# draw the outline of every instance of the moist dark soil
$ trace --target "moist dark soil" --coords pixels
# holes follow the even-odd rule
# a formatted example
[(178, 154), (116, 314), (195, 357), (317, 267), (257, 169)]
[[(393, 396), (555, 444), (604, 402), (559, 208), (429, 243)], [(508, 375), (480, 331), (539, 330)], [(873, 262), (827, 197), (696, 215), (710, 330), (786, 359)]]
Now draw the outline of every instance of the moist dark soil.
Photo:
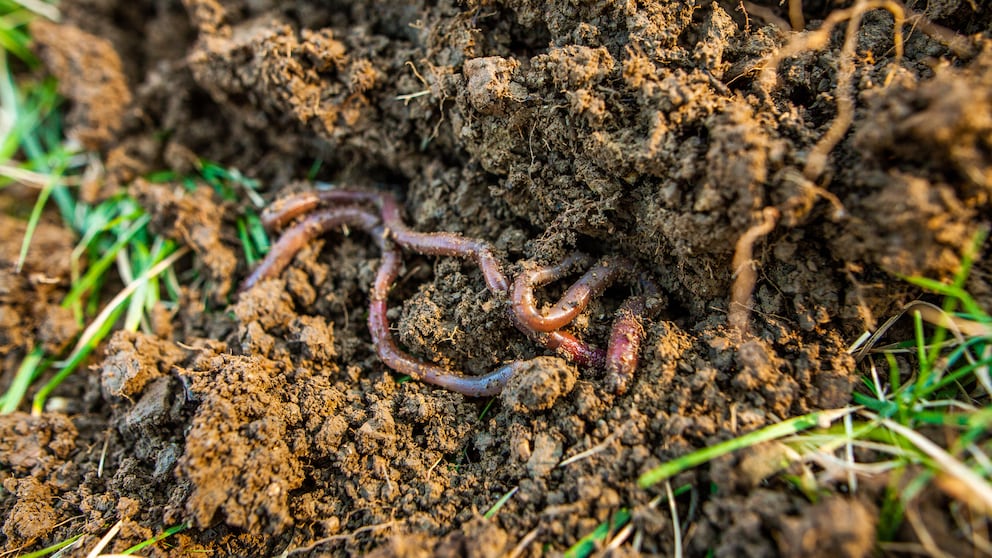
[[(115, 334), (96, 358), (58, 391), (41, 417), (20, 412), (0, 417), (0, 544), (7, 556), (85, 535), (71, 555), (82, 556), (118, 520), (123, 527), (105, 552), (122, 550), (182, 522), (190, 528), (140, 552), (151, 556), (228, 555), (535, 556), (562, 552), (622, 509), (630, 509), (632, 532), (615, 554), (673, 554), (675, 526), (661, 486), (641, 490), (636, 477), (664, 461), (795, 415), (846, 405), (862, 374), (846, 347), (919, 294), (899, 276), (952, 277), (967, 247), (992, 216), (992, 9), (988, 1), (909, 2), (917, 19), (904, 27), (902, 56), (895, 49), (893, 16), (883, 9), (866, 12), (857, 34), (849, 94), (844, 87), (846, 21), (819, 44), (787, 29), (788, 7), (777, 2), (537, 2), (532, 0), (356, 2), (241, 0), (63, 0), (63, 22), (34, 24), (35, 47), (67, 96), (69, 135), (102, 156), (104, 172), (79, 191), (93, 201), (125, 188), (148, 208), (154, 231), (190, 245), (195, 255), (179, 262), (184, 282), (181, 304), (159, 311), (147, 332)], [(408, 254), (389, 314), (400, 345), (416, 356), (477, 375), (514, 359), (539, 357), (499, 398), (475, 399), (402, 378), (377, 360), (366, 325), (368, 297), (380, 253), (362, 232), (329, 235), (304, 249), (281, 275), (238, 294), (247, 267), (234, 221), (250, 204), (141, 178), (162, 168), (193, 175), (201, 159), (256, 177), (267, 202), (314, 187), (313, 180), (396, 193), (414, 230), (456, 232), (490, 241), (511, 275), (527, 260), (552, 264), (574, 250), (627, 257), (660, 285), (664, 308), (646, 323), (640, 366), (626, 395), (611, 394), (601, 371), (579, 367), (525, 339), (507, 319), (505, 300), (490, 294), (477, 268), (467, 261)], [(846, 494), (846, 480), (835, 480), (833, 496), (813, 499), (774, 476), (775, 448), (756, 448), (681, 474), (672, 480), (686, 556), (866, 556), (874, 551), (883, 479)], [(0, 190), (0, 387), (6, 387), (31, 346), (60, 350), (77, 334), (72, 316), (57, 306), (68, 287), (73, 238), (53, 220), (39, 228), (23, 272), (14, 271), (31, 190)], [(743, 328), (731, 325), (735, 246), (771, 211), (779, 215), (772, 232), (756, 239), (747, 266), (756, 278)], [(572, 326), (589, 343), (605, 346), (612, 316), (630, 289), (619, 285), (595, 300)], [(967, 550), (942, 493), (933, 489), (916, 510), (946, 553)], [(853, 121), (818, 172), (813, 157), (847, 97), (854, 101)], [(992, 305), (992, 260), (981, 257), (966, 286), (987, 309)], [(805, 28), (816, 30), (842, 2), (805, 2)], [(893, 535), (898, 542), (918, 542), (908, 525)], [(551, 302), (565, 286), (554, 283), (538, 295)], [(515, 491), (494, 517), (483, 515), (509, 491)]]

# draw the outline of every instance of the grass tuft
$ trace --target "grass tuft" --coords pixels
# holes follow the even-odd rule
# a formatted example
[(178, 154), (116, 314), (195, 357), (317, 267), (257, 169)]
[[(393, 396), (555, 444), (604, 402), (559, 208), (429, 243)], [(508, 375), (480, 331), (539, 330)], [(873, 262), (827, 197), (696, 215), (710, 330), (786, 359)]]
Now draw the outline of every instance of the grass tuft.
[[(189, 251), (171, 240), (152, 234), (147, 227), (151, 218), (135, 199), (122, 192), (94, 205), (82, 202), (71, 186), (80, 182), (79, 177), (100, 164), (64, 136), (57, 85), (52, 78), (30, 79), (41, 66), (31, 51), (27, 26), (39, 13), (46, 17), (58, 17), (45, 2), (0, 0), (0, 161), (0, 189), (18, 183), (38, 188), (38, 194), (30, 214), (15, 269), (20, 273), (30, 252), (34, 231), (51, 200), (67, 226), (80, 238), (70, 258), (71, 287), (60, 305), (71, 310), (82, 332), (68, 354), (48, 354), (39, 346), (32, 348), (23, 360), (11, 384), (0, 398), (0, 414), (16, 411), (28, 393), (51, 368), (55, 373), (37, 390), (31, 412), (40, 414), (50, 393), (85, 362), (88, 357), (115, 328), (151, 332), (151, 313), (158, 307), (175, 308), (180, 292), (172, 265)], [(193, 187), (198, 179), (206, 182), (226, 200), (237, 200), (246, 195), (255, 208), (263, 206), (255, 181), (237, 171), (209, 162), (200, 162), (199, 177), (175, 177), (174, 173), (157, 173), (157, 178), (168, 177)], [(252, 263), (268, 251), (269, 241), (256, 212), (251, 208), (238, 218), (237, 227), (248, 261)], [(23, 80), (11, 64), (29, 70)]]
[(783, 438), (814, 427), (827, 425), (851, 412), (850, 408), (814, 412), (780, 422), (727, 441), (701, 449), (658, 466), (641, 475), (637, 483), (643, 488), (648, 488), (673, 476), (727, 454), (763, 443)]
[(213, 162), (202, 160), (197, 164), (198, 176), (179, 177), (172, 170), (155, 173), (147, 178), (153, 182), (179, 181), (190, 191), (195, 190), (199, 181), (206, 182), (224, 201), (237, 202), (245, 197), (251, 204), (237, 216), (235, 224), (238, 236), (247, 263), (250, 268), (268, 252), (271, 242), (257, 212), (267, 204), (257, 192), (259, 185), (257, 180), (244, 176), (240, 171), (223, 167)]

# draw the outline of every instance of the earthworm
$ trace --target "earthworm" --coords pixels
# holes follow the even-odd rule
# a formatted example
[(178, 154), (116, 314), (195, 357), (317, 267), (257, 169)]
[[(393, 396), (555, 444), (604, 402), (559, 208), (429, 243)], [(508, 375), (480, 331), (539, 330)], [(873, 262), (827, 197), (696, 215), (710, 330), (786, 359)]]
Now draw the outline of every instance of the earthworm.
[[(514, 361), (498, 368), (490, 373), (478, 376), (468, 376), (419, 360), (400, 349), (392, 338), (387, 317), (387, 304), (388, 294), (398, 275), (402, 262), (398, 251), (391, 245), (381, 220), (366, 209), (354, 207), (338, 207), (313, 212), (285, 231), (266, 257), (243, 283), (242, 290), (246, 290), (262, 280), (275, 276), (283, 270), (295, 254), (309, 242), (333, 228), (347, 224), (363, 230), (375, 239), (382, 253), (382, 258), (370, 296), (368, 325), (377, 355), (389, 367), (398, 372), (408, 374), (415, 379), (439, 386), (471, 397), (483, 397), (498, 394), (512, 375), (524, 365), (526, 361)], [(268, 225), (279, 226), (315, 207), (299, 210), (308, 201), (301, 195), (268, 213)], [(293, 214), (287, 218), (287, 212)]]
[[(302, 216), (301, 220), (287, 229), (260, 264), (241, 285), (244, 290), (282, 271), (297, 252), (313, 239), (339, 226), (351, 225), (371, 235), (382, 252), (382, 259), (370, 296), (368, 325), (377, 355), (390, 368), (419, 380), (473, 397), (491, 396), (499, 393), (513, 374), (528, 362), (512, 361), (482, 376), (467, 376), (418, 359), (400, 349), (392, 337), (387, 317), (388, 295), (398, 276), (402, 262), (398, 247), (427, 255), (454, 256), (473, 260), (483, 273), (487, 287), (494, 295), (511, 297), (512, 302), (509, 314), (516, 327), (528, 337), (550, 349), (567, 355), (579, 366), (606, 367), (608, 384), (618, 393), (625, 392), (636, 368), (643, 331), (641, 320), (655, 311), (646, 301), (658, 292), (656, 285), (645, 276), (640, 277), (642, 294), (628, 298), (620, 307), (606, 351), (590, 345), (562, 329), (586, 308), (592, 297), (599, 295), (620, 276), (633, 277), (635, 266), (625, 259), (608, 257), (599, 261), (571, 286), (552, 309), (545, 314), (537, 310), (533, 292), (534, 288), (559, 279), (576, 267), (588, 265), (592, 258), (576, 252), (557, 265), (526, 268), (514, 282), (513, 291), (489, 242), (452, 233), (421, 233), (410, 230), (402, 219), (399, 206), (392, 194), (341, 189), (324, 189), (294, 195), (275, 202), (261, 216), (264, 226), (276, 230)], [(379, 217), (370, 209), (352, 204), (373, 204), (379, 211)]]
[(468, 376), (419, 360), (400, 349), (393, 339), (389, 326), (387, 315), (387, 302), (388, 294), (398, 275), (401, 263), (399, 252), (388, 244), (384, 234), (377, 238), (383, 255), (370, 296), (368, 325), (377, 355), (389, 367), (397, 372), (410, 375), (414, 379), (442, 387), (461, 394), (474, 397), (484, 397), (498, 394), (512, 375), (523, 365), (525, 361), (515, 361), (502, 366), (491, 372), (480, 376)]
[(549, 332), (561, 329), (583, 311), (592, 297), (600, 295), (628, 265), (624, 265), (614, 258), (605, 259), (590, 269), (570, 287), (554, 307), (544, 314), (537, 310), (533, 289), (559, 279), (574, 267), (587, 264), (591, 258), (581, 253), (573, 253), (558, 264), (550, 266), (532, 267), (521, 272), (514, 282), (511, 298), (513, 311), (518, 321), (528, 328), (540, 332)]
[(276, 243), (272, 245), (267, 255), (242, 284), (241, 291), (247, 290), (262, 280), (279, 274), (289, 263), (295, 254), (310, 242), (326, 232), (343, 225), (351, 225), (366, 231), (372, 231), (379, 225), (380, 219), (372, 213), (364, 209), (355, 207), (339, 207), (320, 210), (310, 214), (284, 232)]
[(321, 205), (334, 205), (360, 203), (373, 203), (378, 205), (380, 197), (386, 194), (354, 190), (332, 189), (322, 189), (298, 193), (275, 201), (262, 211), (260, 218), (263, 225), (270, 230), (278, 230), (297, 217), (314, 210)]
[(425, 255), (455, 256), (474, 260), (482, 272), (488, 288), (495, 295), (505, 295), (509, 288), (509, 284), (499, 262), (494, 255), (491, 245), (486, 241), (467, 238), (458, 234), (437, 232), (433, 233), (421, 233), (410, 230), (403, 221), (395, 197), (387, 193), (382, 193), (379, 198), (382, 217), (392, 239), (399, 245)]
[(480, 267), (489, 290), (495, 294), (506, 294), (509, 284), (490, 244), (482, 240), (472, 239), (453, 233), (421, 233), (410, 230), (402, 219), (398, 203), (393, 195), (387, 192), (371, 192), (342, 189), (322, 189), (294, 195), (276, 202), (264, 211), (261, 217), (263, 225), (272, 229), (280, 228), (293, 219), (315, 209), (320, 205), (331, 205), (355, 203), (373, 203), (378, 207), (389, 236), (400, 246), (422, 254), (458, 257), (472, 259)]
[(659, 291), (657, 285), (643, 274), (640, 278), (641, 294), (632, 296), (623, 302), (617, 312), (618, 316), (613, 325), (606, 356), (606, 379), (608, 389), (619, 395), (624, 394), (627, 390), (639, 363), (640, 345), (644, 335), (642, 319), (654, 317), (658, 310), (657, 305), (648, 305), (649, 298), (658, 296)]
[[(533, 294), (533, 288), (561, 278), (573, 268), (587, 263), (591, 259), (583, 253), (573, 253), (556, 265), (531, 267), (520, 273), (515, 280), (511, 297), (515, 319), (519, 329), (533, 338), (538, 338), (543, 332), (551, 332), (548, 339), (539, 339), (554, 350), (560, 342), (550, 336), (567, 334), (557, 330), (570, 322), (585, 309), (592, 297), (600, 295), (612, 282), (622, 275), (633, 276), (634, 264), (622, 258), (608, 257), (600, 261), (571, 286), (552, 309), (544, 315), (537, 310)], [(563, 348), (578, 364), (597, 366), (605, 365), (607, 381), (612, 391), (618, 394), (625, 392), (638, 364), (640, 345), (644, 333), (641, 322), (654, 307), (648, 307), (647, 299), (659, 293), (655, 283), (642, 274), (639, 278), (642, 294), (629, 297), (618, 310), (606, 352), (587, 345), (571, 337)]]

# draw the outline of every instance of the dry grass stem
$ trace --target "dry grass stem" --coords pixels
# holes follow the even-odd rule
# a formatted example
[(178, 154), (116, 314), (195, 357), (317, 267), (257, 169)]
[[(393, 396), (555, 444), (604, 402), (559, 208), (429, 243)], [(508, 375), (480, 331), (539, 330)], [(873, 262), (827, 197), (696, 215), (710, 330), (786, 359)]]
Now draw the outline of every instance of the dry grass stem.
[(87, 558), (96, 558), (100, 555), (102, 551), (116, 535), (121, 528), (123, 520), (119, 520), (96, 544), (87, 555)]
[(741, 3), (745, 16), (751, 15), (762, 21), (775, 27), (784, 33), (790, 32), (792, 29), (789, 22), (779, 16), (772, 8), (744, 0)]
[(533, 529), (526, 534), (511, 551), (506, 558), (518, 558), (525, 552), (527, 548), (537, 537), (540, 532), (540, 527)]
[(682, 534), (679, 517), (674, 495), (669, 481), (665, 481), (666, 496), (669, 504), (669, 509), (672, 517), (674, 540), (674, 558), (682, 558), (683, 554), (683, 549)]
[(388, 522), (365, 526), (346, 534), (329, 536), (314, 541), (306, 546), (284, 551), (279, 557), (284, 558), (297, 554), (309, 552), (320, 546), (331, 542), (342, 541), (347, 541), (352, 539), (361, 533), (380, 530), (390, 528), (399, 523), (398, 521), (390, 521)]

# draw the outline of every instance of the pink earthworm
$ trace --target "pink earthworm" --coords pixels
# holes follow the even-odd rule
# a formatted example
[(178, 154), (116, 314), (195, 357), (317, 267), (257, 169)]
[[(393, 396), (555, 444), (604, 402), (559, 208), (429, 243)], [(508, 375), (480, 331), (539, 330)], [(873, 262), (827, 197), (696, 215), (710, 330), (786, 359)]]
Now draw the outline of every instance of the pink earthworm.
[[(590, 345), (561, 329), (583, 311), (592, 297), (599, 295), (621, 275), (632, 278), (634, 266), (623, 258), (603, 258), (572, 285), (553, 308), (544, 315), (536, 309), (533, 288), (559, 279), (575, 268), (589, 263), (590, 257), (576, 252), (557, 265), (525, 269), (513, 284), (513, 291), (489, 242), (450, 233), (421, 233), (410, 230), (402, 220), (399, 206), (392, 194), (342, 189), (324, 189), (294, 195), (275, 202), (262, 213), (263, 225), (278, 230), (302, 215), (302, 220), (287, 229), (263, 261), (243, 283), (242, 291), (282, 271), (300, 249), (316, 237), (339, 226), (352, 225), (370, 234), (382, 250), (382, 260), (370, 297), (368, 325), (377, 355), (390, 368), (419, 380), (473, 397), (491, 396), (499, 393), (513, 374), (528, 361), (512, 361), (482, 376), (468, 376), (419, 360), (400, 349), (393, 339), (386, 314), (388, 294), (399, 273), (401, 257), (395, 245), (421, 254), (470, 258), (480, 267), (489, 291), (498, 296), (509, 296), (512, 301), (510, 315), (517, 328), (534, 341), (568, 356), (578, 365), (606, 368), (608, 383), (616, 393), (624, 393), (637, 367), (640, 343), (643, 336), (642, 319), (653, 316), (654, 307), (647, 304), (648, 298), (657, 294), (657, 286), (645, 276), (640, 277), (642, 294), (630, 297), (620, 307), (606, 351)], [(381, 218), (368, 209), (351, 204), (372, 204), (378, 208)], [(335, 207), (318, 209), (326, 204)]]
[(521, 272), (514, 282), (511, 296), (513, 312), (517, 320), (525, 327), (538, 332), (550, 332), (560, 329), (569, 323), (585, 309), (591, 298), (600, 295), (623, 271), (627, 271), (630, 266), (615, 258), (606, 258), (587, 271), (583, 276), (572, 285), (553, 308), (545, 313), (541, 313), (536, 307), (533, 289), (561, 278), (573, 268), (588, 263), (590, 259), (587, 255), (574, 252), (557, 265), (532, 267)]
[(393, 196), (384, 192), (380, 197), (382, 217), (392, 239), (399, 245), (425, 255), (435, 255), (452, 256), (472, 259), (479, 267), (489, 290), (495, 295), (505, 295), (510, 287), (499, 261), (495, 256), (491, 245), (486, 241), (473, 239), (452, 233), (421, 233), (410, 230), (402, 220), (398, 204)]
[(493, 253), (492, 247), (488, 242), (469, 238), (453, 233), (421, 233), (413, 231), (404, 223), (398, 204), (394, 196), (387, 192), (372, 192), (343, 189), (323, 189), (302, 193), (277, 201), (263, 212), (261, 219), (265, 227), (277, 229), (298, 216), (314, 210), (320, 205), (332, 205), (356, 203), (373, 203), (378, 207), (390, 237), (400, 246), (422, 254), (458, 257), (474, 260), (482, 272), (488, 288), (495, 294), (504, 294), (508, 291), (509, 285), (500, 263)]
[(383, 194), (356, 190), (332, 189), (322, 189), (298, 193), (275, 201), (262, 212), (260, 219), (265, 227), (271, 230), (278, 230), (297, 217), (315, 210), (321, 205), (335, 205), (361, 203), (372, 203), (378, 206), (380, 198)]
[(414, 379), (442, 387), (461, 394), (473, 397), (485, 397), (495, 395), (502, 391), (507, 382), (514, 373), (525, 365), (526, 361), (514, 361), (504, 365), (489, 373), (478, 376), (468, 376), (416, 359), (398, 347), (391, 334), (387, 317), (387, 301), (388, 293), (398, 276), (400, 265), (400, 257), (395, 249), (386, 245), (384, 238), (379, 241), (384, 253), (370, 297), (368, 325), (377, 355), (387, 366), (397, 372), (410, 375)]
[(345, 225), (350, 225), (368, 231), (374, 230), (381, 222), (377, 216), (365, 209), (354, 207), (338, 207), (316, 211), (309, 214), (300, 221), (285, 231), (276, 243), (272, 245), (268, 254), (244, 281), (241, 287), (242, 291), (249, 289), (260, 281), (278, 275), (289, 263), (297, 252), (313, 240), (332, 229)]
[(601, 260), (570, 287), (552, 310), (544, 315), (537, 310), (533, 294), (533, 288), (561, 278), (575, 267), (587, 263), (590, 258), (582, 253), (574, 253), (556, 265), (533, 267), (522, 272), (515, 280), (511, 296), (514, 318), (518, 328), (532, 338), (555, 350), (560, 342), (564, 352), (571, 355), (578, 364), (606, 368), (608, 382), (617, 394), (625, 392), (638, 362), (640, 345), (643, 334), (641, 321), (647, 311), (647, 298), (658, 294), (657, 286), (643, 275), (640, 280), (643, 295), (629, 297), (617, 311), (618, 316), (611, 330), (610, 342), (606, 351), (587, 345), (569, 334), (569, 339), (559, 342), (557, 336), (568, 334), (557, 329), (573, 320), (588, 304), (591, 298), (600, 294), (621, 275), (631, 277), (634, 272), (634, 264), (622, 258), (608, 257)]
[(607, 387), (618, 395), (624, 394), (627, 390), (639, 363), (640, 347), (644, 334), (643, 319), (654, 317), (658, 311), (657, 305), (649, 305), (649, 298), (658, 296), (659, 290), (654, 282), (642, 275), (640, 279), (641, 294), (632, 296), (623, 302), (617, 312), (618, 316), (613, 324), (607, 351), (605, 367)]
[[(512, 375), (525, 365), (527, 361), (512, 361), (489, 373), (478, 376), (468, 376), (419, 360), (400, 349), (393, 339), (387, 317), (387, 302), (388, 294), (398, 275), (401, 264), (400, 254), (391, 244), (379, 218), (366, 209), (345, 206), (314, 211), (286, 230), (270, 250), (268, 255), (242, 284), (241, 290), (247, 290), (262, 280), (275, 276), (286, 267), (294, 255), (308, 243), (322, 234), (342, 225), (350, 225), (365, 231), (377, 241), (382, 253), (382, 259), (370, 297), (368, 325), (377, 355), (390, 368), (400, 373), (408, 374), (415, 379), (473, 397), (483, 397), (498, 394)], [(301, 195), (288, 198), (288, 202), (274, 208), (266, 214), (268, 226), (282, 227), (293, 218), (315, 209), (319, 205)]]

